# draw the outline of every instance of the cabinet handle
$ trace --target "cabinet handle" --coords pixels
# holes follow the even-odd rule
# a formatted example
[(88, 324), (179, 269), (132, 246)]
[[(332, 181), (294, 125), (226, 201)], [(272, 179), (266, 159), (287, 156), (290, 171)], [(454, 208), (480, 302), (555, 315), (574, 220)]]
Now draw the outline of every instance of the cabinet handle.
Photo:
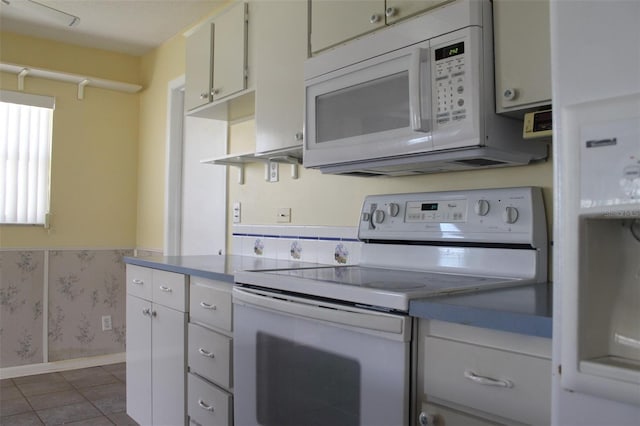
[(394, 7), (388, 7), (387, 9), (386, 7), (385, 13), (386, 17), (392, 17), (396, 15), (397, 11), (398, 10)]
[(302, 141), (303, 139), (303, 133), (301, 132), (297, 132), (295, 135), (295, 140), (298, 141)]
[(205, 410), (212, 412), (214, 412), (214, 407), (210, 405), (207, 405), (202, 399), (198, 399), (198, 405)]
[(211, 91), (211, 95), (214, 96), (219, 94), (220, 93), (220, 89), (214, 89)]
[(143, 285), (144, 283), (144, 281), (139, 279), (132, 279), (132, 283), (138, 285)]
[(217, 306), (216, 305), (212, 305), (207, 303), (203, 301), (201, 303), (200, 301), (200, 306), (205, 309), (216, 310), (217, 308)]
[(514, 385), (512, 381), (506, 380), (501, 380), (477, 375), (473, 371), (467, 370), (464, 374), (465, 378), (479, 384), (489, 386), (494, 386), (508, 388), (512, 388)]
[(142, 310), (142, 314), (146, 316), (150, 316), (151, 315), (151, 311), (150, 308), (146, 308)]
[(515, 100), (518, 96), (518, 90), (514, 88), (506, 88), (503, 93), (503, 95), (504, 99), (510, 101)]
[(372, 14), (369, 19), (369, 20), (371, 24), (375, 24), (379, 22), (381, 18), (379, 14)]
[(206, 357), (212, 358), (216, 358), (215, 357), (213, 353), (208, 351), (203, 348), (199, 348), (198, 351), (200, 354)]
[(172, 291), (173, 290), (169, 287), (165, 286), (161, 286), (159, 287), (161, 291), (171, 293)]
[(208, 99), (209, 95), (207, 92), (204, 92), (200, 94), (200, 99)]
[(419, 413), (419, 424), (422, 426), (437, 426), (439, 422), (438, 420), (438, 416), (424, 412)]

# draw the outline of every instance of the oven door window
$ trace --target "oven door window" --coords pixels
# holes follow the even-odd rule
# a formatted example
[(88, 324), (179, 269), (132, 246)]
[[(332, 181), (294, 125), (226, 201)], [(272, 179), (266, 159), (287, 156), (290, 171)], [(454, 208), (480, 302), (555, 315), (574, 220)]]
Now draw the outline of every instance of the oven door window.
[(259, 425), (270, 426), (296, 426), (304, 424), (331, 425), (360, 425), (360, 394), (361, 370), (359, 361), (306, 345), (302, 345), (264, 332), (258, 332), (256, 341), (257, 379), (256, 391), (261, 397), (257, 399), (257, 417)]

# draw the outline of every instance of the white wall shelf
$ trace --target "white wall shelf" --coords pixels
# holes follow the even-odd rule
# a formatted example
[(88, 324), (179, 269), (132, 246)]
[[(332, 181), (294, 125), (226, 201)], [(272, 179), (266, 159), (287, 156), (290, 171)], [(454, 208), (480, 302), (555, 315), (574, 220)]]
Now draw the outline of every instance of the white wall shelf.
[(78, 99), (82, 100), (84, 97), (84, 88), (87, 86), (129, 93), (135, 93), (144, 88), (140, 85), (109, 80), (93, 77), (78, 74), (74, 74), (51, 70), (7, 63), (0, 63), (0, 71), (16, 74), (18, 79), (18, 90), (24, 91), (24, 80), (26, 76), (42, 78), (76, 84), (78, 87)]

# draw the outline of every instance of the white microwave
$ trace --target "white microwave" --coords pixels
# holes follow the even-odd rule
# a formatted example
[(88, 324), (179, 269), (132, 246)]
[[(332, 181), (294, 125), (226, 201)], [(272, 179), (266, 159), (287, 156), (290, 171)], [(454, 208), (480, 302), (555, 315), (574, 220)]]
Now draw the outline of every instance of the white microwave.
[(309, 59), (305, 62), (305, 137), (303, 160), (305, 167), (317, 168), (326, 173), (366, 176), (401, 175), (527, 164), (547, 157), (547, 147), (522, 140), (521, 121), (495, 114), (493, 63), (492, 19), (491, 4), (488, 0), (455, 0), (420, 16), (348, 43)]

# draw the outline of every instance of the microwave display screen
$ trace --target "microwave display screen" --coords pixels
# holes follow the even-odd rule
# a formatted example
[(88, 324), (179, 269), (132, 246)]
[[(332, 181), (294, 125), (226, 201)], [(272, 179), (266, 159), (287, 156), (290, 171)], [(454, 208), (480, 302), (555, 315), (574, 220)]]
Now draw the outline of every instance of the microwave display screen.
[(435, 50), (435, 57), (436, 61), (439, 60), (448, 58), (459, 55), (464, 53), (464, 42), (460, 42), (455, 44), (441, 48)]
[(547, 112), (542, 112), (535, 115), (534, 118), (533, 131), (536, 132), (547, 131), (552, 130), (552, 111), (545, 111)]

